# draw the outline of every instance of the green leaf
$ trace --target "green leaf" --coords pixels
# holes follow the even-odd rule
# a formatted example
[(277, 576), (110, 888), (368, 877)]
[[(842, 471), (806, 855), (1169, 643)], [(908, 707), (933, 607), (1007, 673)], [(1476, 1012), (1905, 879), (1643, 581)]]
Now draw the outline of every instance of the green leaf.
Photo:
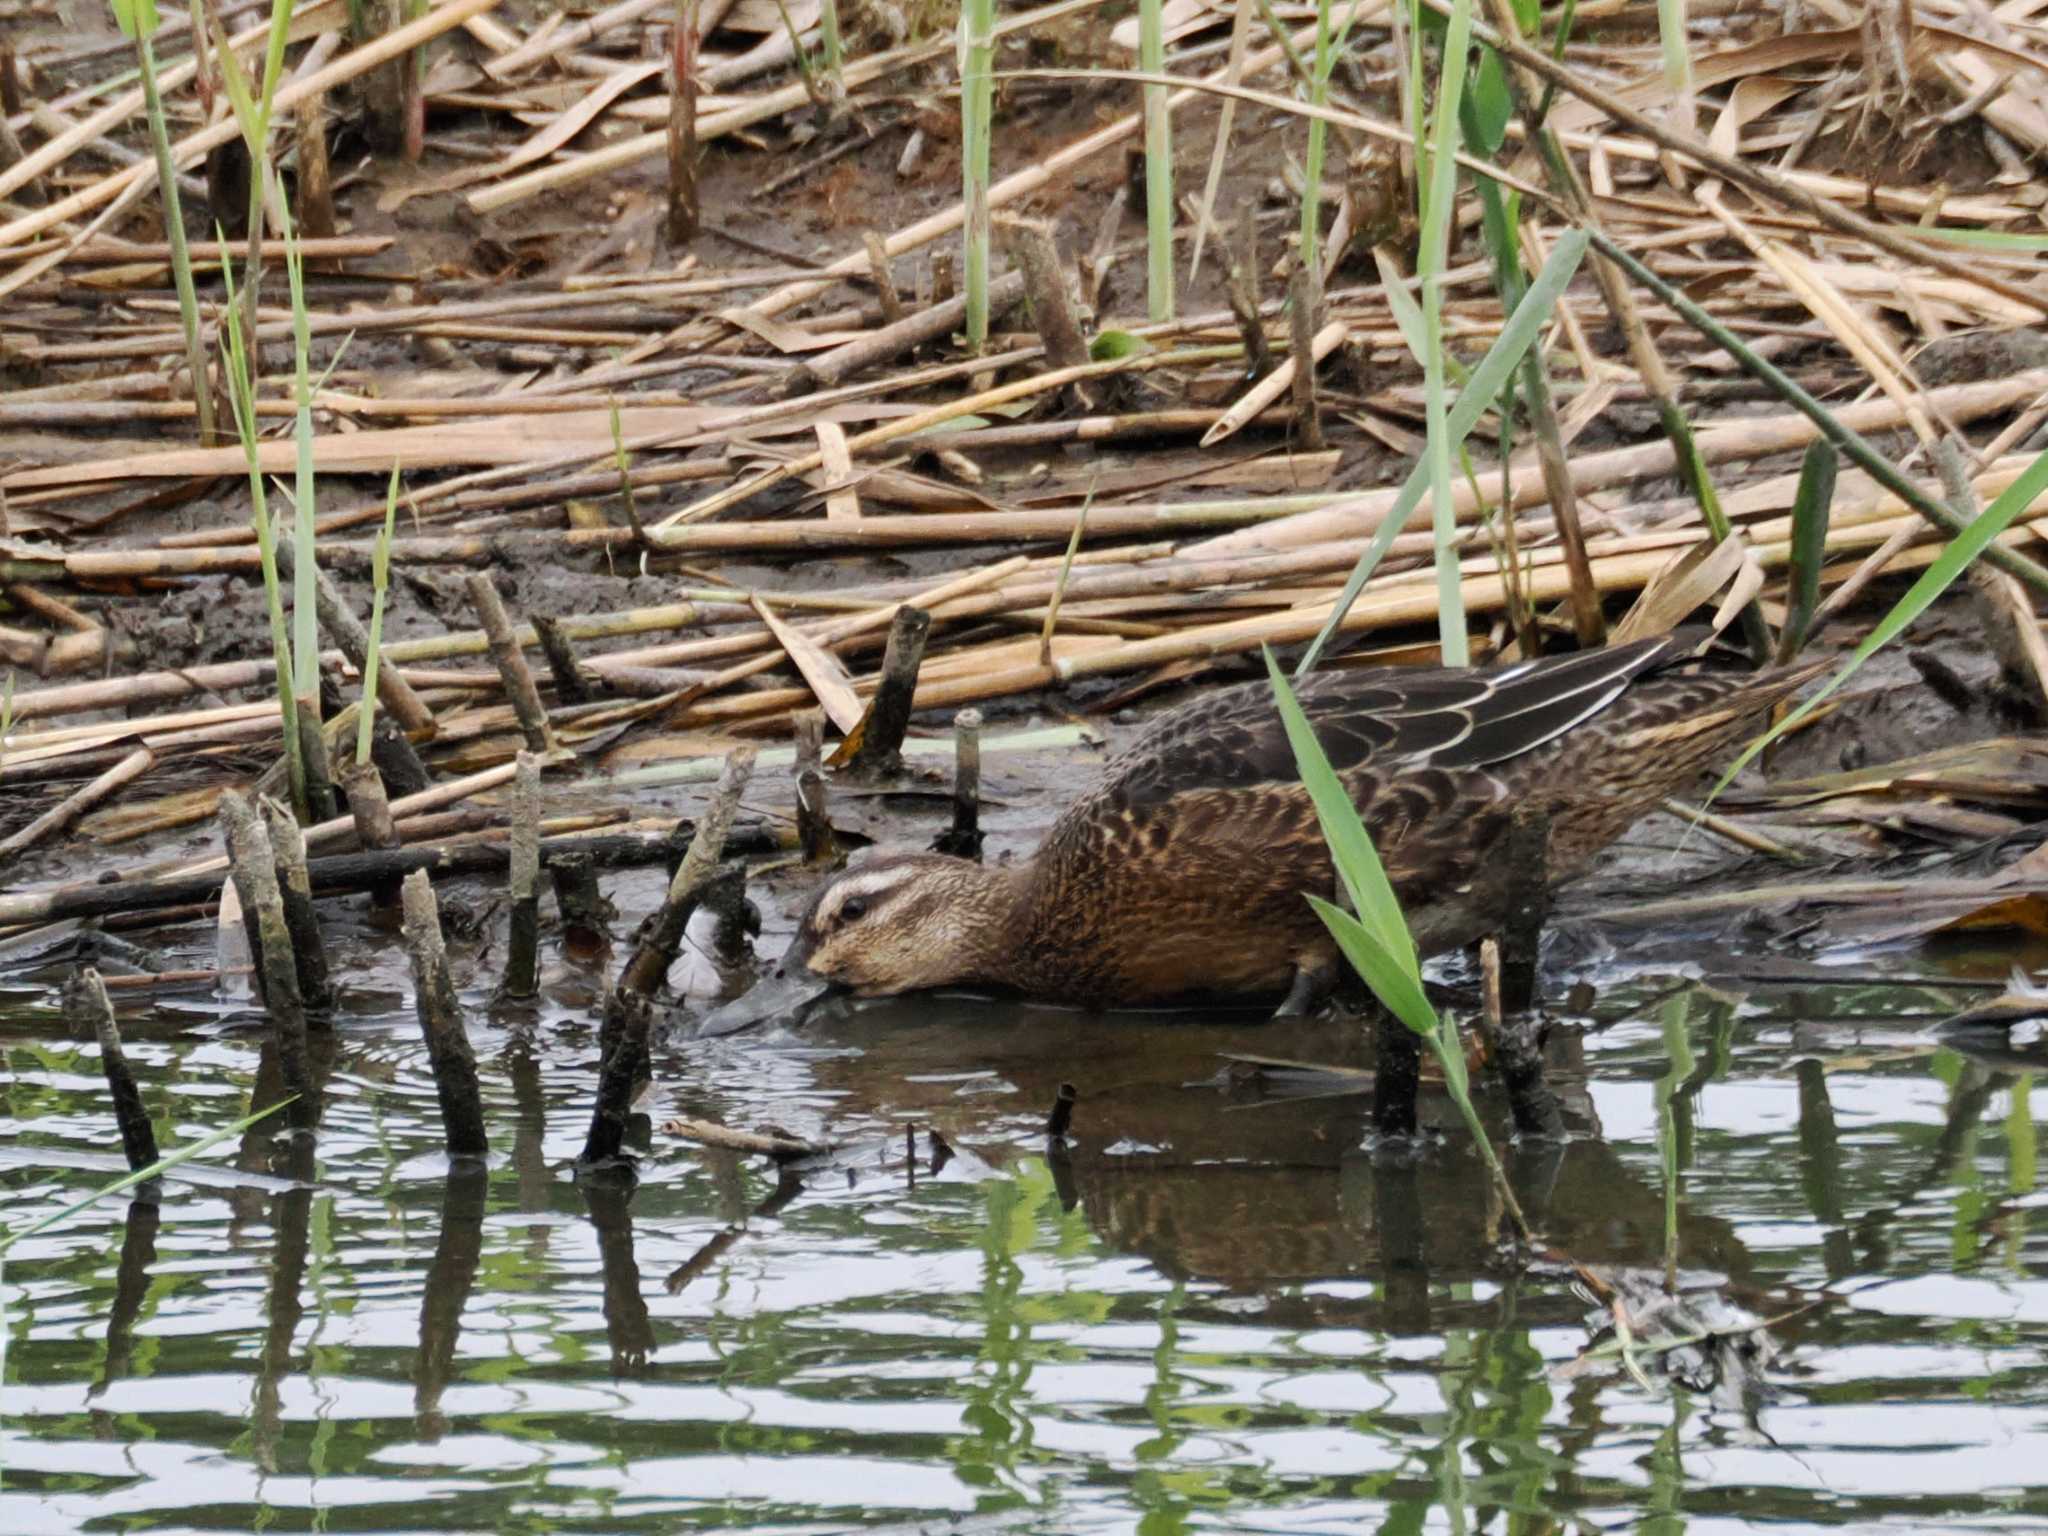
[(1329, 929), (1347, 959), (1384, 1006), (1415, 1034), (1434, 1044), (1438, 1025), (1437, 1016), (1419, 982), (1404, 969), (1400, 960), (1383, 948), (1354, 916), (1311, 894), (1307, 899)]
[(1477, 156), (1487, 159), (1496, 156), (1505, 140), (1507, 127), (1513, 112), (1513, 101), (1502, 60), (1494, 49), (1482, 45), (1478, 50), (1478, 61), (1461, 107), (1461, 127), (1468, 149)]
[(1790, 599), (1778, 650), (1779, 662), (1789, 661), (1803, 645), (1816, 608), (1837, 473), (1837, 454), (1833, 445), (1818, 437), (1806, 450), (1791, 515), (1792, 531), (1788, 583)]
[(1420, 989), (1419, 961), (1403, 913), (1369, 835), (1346, 788), (1336, 774), (1269, 649), (1265, 658), (1275, 697), (1302, 780), (1311, 797), (1333, 861), (1354, 908), (1376, 946), (1394, 956)]
[[(1547, 324), (1558, 298), (1577, 270), (1591, 236), (1583, 229), (1573, 228), (1558, 239), (1542, 269), (1449, 409), (1448, 428), (1454, 447), (1461, 442), (1506, 385), (1521, 358)], [(1414, 467), (1371, 544), (1355, 566), (1333, 611), (1295, 671), (1297, 677), (1307, 675), (1338, 630), (1346, 613), (1429, 486), (1428, 464)]]
[(1845, 682), (1873, 654), (1897, 637), (1934, 602), (1990, 543), (2048, 489), (2048, 452), (2043, 453), (1944, 549), (1941, 554), (1867, 636), (1838, 671), (1784, 719), (1750, 744), (1716, 782), (1707, 799), (1710, 803), (1751, 762), (1773, 742), (1800, 723)]
[(151, 37), (158, 31), (159, 17), (155, 0), (110, 0), (111, 10), (122, 35), (132, 40)]
[(224, 29), (216, 21), (214, 41), (214, 57), (220, 61), (223, 80), (237, 124), (253, 155), (262, 153), (261, 142), (266, 128), (252, 93), (248, 77), (228, 40)]
[(1124, 330), (1107, 330), (1097, 334), (1089, 343), (1089, 355), (1093, 362), (1109, 362), (1145, 355), (1155, 350), (1152, 344), (1144, 338)]
[(4, 1255), (17, 1243), (65, 1220), (102, 1199), (159, 1177), (162, 1173), (239, 1134), (292, 1102), (289, 1097), (180, 1147), (147, 1167), (130, 1173), (97, 1189), (82, 1199), (19, 1230), (0, 1237), (0, 1255)]

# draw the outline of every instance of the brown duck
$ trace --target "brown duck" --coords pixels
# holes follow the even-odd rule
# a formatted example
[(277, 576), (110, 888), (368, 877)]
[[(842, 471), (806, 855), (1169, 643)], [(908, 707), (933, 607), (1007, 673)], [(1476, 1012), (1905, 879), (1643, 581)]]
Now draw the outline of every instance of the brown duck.
[[(1214, 691), (1155, 720), (1056, 821), (1029, 859), (995, 866), (924, 852), (884, 852), (855, 863), (815, 894), (775, 975), (705, 1021), (715, 1034), (790, 1010), (832, 986), (870, 997), (944, 986), (983, 986), (1096, 1007), (1286, 993), (1282, 1013), (1304, 1011), (1336, 976), (1337, 952), (1304, 895), (1333, 895), (1336, 876), (1267, 683), (1257, 682)], [(1749, 674), (1680, 669), (1699, 638), (1672, 636), (1488, 670), (1383, 668), (1316, 673), (1298, 687), (1300, 703), (1369, 829), (1425, 955), (1473, 941), (1497, 921), (1483, 876), (1519, 805), (1549, 813), (1551, 878), (1568, 879), (1641, 816), (1755, 728), (1759, 716), (1815, 674), (1814, 665)]]

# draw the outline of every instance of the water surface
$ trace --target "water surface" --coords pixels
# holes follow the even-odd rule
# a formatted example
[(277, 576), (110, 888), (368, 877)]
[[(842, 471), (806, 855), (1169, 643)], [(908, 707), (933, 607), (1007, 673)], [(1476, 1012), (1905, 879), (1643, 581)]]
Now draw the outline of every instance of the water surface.
[[(769, 1531), (1122, 1532), (2037, 1530), (2048, 1515), (2048, 1241), (2030, 1229), (2041, 1199), (2028, 1063), (1941, 1048), (1928, 1023), (1973, 994), (1848, 968), (1826, 982), (1745, 983), (1740, 955), (1711, 957), (1723, 978), (1608, 977), (1588, 1012), (1562, 1020), (1551, 1052), (1575, 1138), (1507, 1151), (1519, 1194), (1554, 1249), (1656, 1296), (1669, 1266), (1689, 1304), (1727, 1322), (1780, 1318), (1735, 1370), (1646, 1356), (1642, 1382), (1593, 1345), (1605, 1321), (1560, 1262), (1513, 1256), (1479, 1163), (1439, 1095), (1424, 1102), (1443, 1139), (1405, 1162), (1365, 1151), (1364, 1100), (1233, 1081), (1219, 1051), (1363, 1064), (1357, 1030), (1338, 1023), (1252, 1030), (1240, 1019), (1109, 1019), (950, 998), (844, 1011), (802, 1035), (669, 1046), (649, 1110), (834, 1139), (842, 1155), (798, 1178), (646, 1129), (636, 1189), (574, 1180), (594, 1072), (588, 979), (557, 965), (544, 1006), (516, 1015), (469, 995), (495, 1146), (488, 1172), (450, 1177), (406, 982), (383, 935), (352, 918), (340, 943), (351, 986), (320, 1053), (326, 1103), (311, 1142), (270, 1121), (165, 1186), (160, 1203), (110, 1201), (22, 1246), (8, 1266), (0, 1531)], [(11, 1227), (119, 1169), (95, 1049), (69, 1039), (51, 1001), (57, 961), (12, 973), (0, 994), (0, 1181)], [(130, 1054), (166, 1145), (216, 1127), (278, 1091), (249, 1006), (199, 991), (119, 994)], [(1070, 1150), (1048, 1149), (1043, 1119), (1062, 1080), (1081, 1089)], [(157, 959), (204, 964), (198, 932)]]

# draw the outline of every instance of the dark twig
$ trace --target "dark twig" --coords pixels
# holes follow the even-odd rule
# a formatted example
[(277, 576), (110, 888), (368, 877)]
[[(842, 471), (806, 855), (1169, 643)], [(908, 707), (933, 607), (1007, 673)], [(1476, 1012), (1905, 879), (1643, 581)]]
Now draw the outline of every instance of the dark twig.
[(64, 989), (64, 1013), (74, 1032), (90, 1031), (97, 1040), (127, 1163), (132, 1171), (149, 1167), (161, 1160), (154, 1132), (133, 1073), (125, 1058), (111, 1002), (99, 971), (87, 966), (71, 976)]

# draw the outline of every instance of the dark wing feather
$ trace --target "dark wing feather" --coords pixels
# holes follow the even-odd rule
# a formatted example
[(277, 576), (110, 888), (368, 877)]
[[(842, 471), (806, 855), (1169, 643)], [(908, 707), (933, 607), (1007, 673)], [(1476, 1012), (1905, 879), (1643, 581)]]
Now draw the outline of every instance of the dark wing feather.
[[(1685, 641), (1671, 637), (1539, 660), (1496, 671), (1388, 668), (1315, 674), (1297, 688), (1298, 697), (1336, 771), (1343, 773), (1370, 765), (1383, 774), (1430, 769), (1475, 769), (1516, 757), (1566, 733), (1614, 702), (1634, 679), (1691, 649)], [(1139, 809), (1187, 791), (1298, 781), (1297, 769), (1267, 683), (1259, 682), (1216, 690), (1158, 719), (1109, 764), (1096, 788), (1068, 811), (1068, 819)]]

